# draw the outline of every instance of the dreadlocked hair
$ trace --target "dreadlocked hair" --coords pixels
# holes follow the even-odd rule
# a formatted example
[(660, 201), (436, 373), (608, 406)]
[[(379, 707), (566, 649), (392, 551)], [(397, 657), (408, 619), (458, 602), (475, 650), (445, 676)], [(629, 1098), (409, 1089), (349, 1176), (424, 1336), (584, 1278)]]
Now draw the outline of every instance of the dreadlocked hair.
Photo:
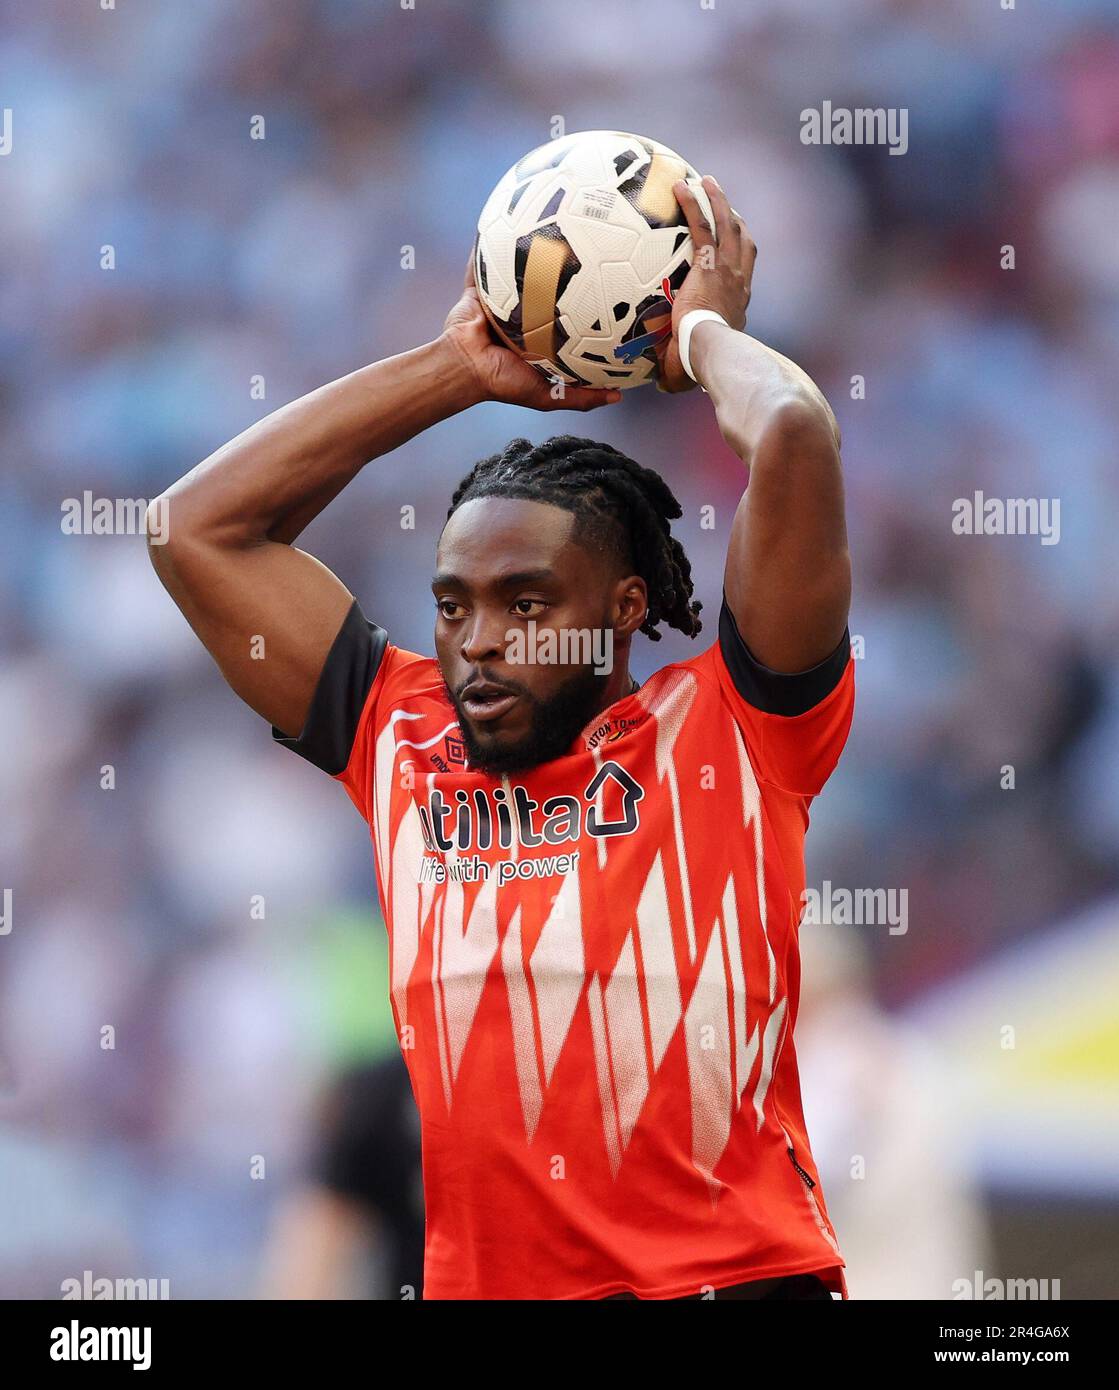
[(640, 630), (653, 640), (661, 640), (661, 622), (694, 638), (701, 631), (700, 602), (693, 600), (691, 565), (679, 541), (670, 534), (670, 521), (682, 516), (682, 507), (660, 474), (639, 464), (610, 445), (570, 435), (558, 435), (534, 446), (525, 438), (514, 438), (501, 452), (479, 461), (455, 488), (447, 519), (466, 501), (488, 497), (515, 498), (549, 503), (575, 514), (575, 538), (588, 549), (613, 550), (621, 563), (645, 580), (649, 609)]

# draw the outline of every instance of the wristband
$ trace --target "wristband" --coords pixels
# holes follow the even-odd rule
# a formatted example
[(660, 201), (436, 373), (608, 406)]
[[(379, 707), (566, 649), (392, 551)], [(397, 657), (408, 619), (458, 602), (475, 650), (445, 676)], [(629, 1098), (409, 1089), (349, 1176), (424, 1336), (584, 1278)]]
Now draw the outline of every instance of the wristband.
[(704, 321), (716, 321), (727, 326), (724, 318), (715, 311), (705, 309), (691, 310), (682, 318), (677, 335), (681, 363), (686, 373), (693, 381), (697, 380), (690, 364), (690, 337), (696, 325)]

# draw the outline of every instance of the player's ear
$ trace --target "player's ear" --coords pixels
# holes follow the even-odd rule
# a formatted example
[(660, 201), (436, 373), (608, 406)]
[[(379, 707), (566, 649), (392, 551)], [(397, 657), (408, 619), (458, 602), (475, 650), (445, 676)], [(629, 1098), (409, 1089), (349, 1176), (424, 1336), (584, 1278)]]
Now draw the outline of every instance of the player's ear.
[(647, 616), (648, 608), (647, 590), (645, 582), (640, 576), (628, 576), (618, 582), (614, 608), (614, 628), (616, 636), (627, 638), (639, 629)]

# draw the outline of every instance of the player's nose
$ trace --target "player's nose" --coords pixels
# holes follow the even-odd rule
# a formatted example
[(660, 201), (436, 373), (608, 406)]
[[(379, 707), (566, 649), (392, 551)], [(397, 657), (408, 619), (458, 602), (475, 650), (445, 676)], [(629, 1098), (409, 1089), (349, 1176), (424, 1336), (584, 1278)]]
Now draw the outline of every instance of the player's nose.
[(488, 663), (504, 660), (508, 643), (507, 633), (508, 627), (507, 615), (488, 614), (476, 611), (464, 624), (460, 653), (464, 661), (475, 667)]

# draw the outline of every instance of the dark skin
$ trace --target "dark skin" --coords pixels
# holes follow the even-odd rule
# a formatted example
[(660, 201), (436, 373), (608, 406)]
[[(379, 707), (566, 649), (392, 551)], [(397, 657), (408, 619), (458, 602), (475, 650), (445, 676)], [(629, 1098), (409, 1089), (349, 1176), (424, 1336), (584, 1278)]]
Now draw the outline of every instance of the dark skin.
[[(237, 694), (285, 734), (301, 733), (322, 666), (354, 598), (335, 575), (292, 543), (304, 528), (366, 465), (441, 420), (484, 400), (496, 400), (546, 411), (595, 409), (619, 400), (619, 393), (568, 386), (561, 397), (515, 353), (493, 340), (469, 268), (464, 290), (434, 342), (354, 372), (272, 413), (206, 459), (159, 498), (169, 520), (168, 543), (149, 546), (157, 573)], [(723, 584), (740, 632), (758, 661), (778, 671), (802, 671), (829, 656), (844, 632), (851, 589), (837, 428), (824, 396), (797, 366), (741, 331), (749, 302), (756, 247), (715, 180), (704, 180), (715, 226), (706, 224), (694, 194), (682, 183), (675, 188), (699, 254), (673, 305), (673, 333), (660, 350), (659, 383), (666, 392), (692, 388), (682, 369), (677, 336), (680, 320), (690, 308), (713, 308), (727, 323), (703, 322), (691, 334), (691, 363), (711, 399), (724, 442), (750, 467), (750, 480), (732, 524)], [(492, 653), (498, 613), (497, 578), (516, 541), (519, 566), (538, 570), (550, 559), (570, 586), (561, 597), (580, 628), (610, 621), (617, 645), (616, 670), (591, 715), (627, 692), (629, 639), (640, 626), (635, 576), (599, 572), (590, 584), (593, 556), (570, 541), (570, 514), (546, 504), (510, 503), (509, 508), (535, 507), (533, 529), (513, 527), (509, 513), (491, 499), (447, 524), (438, 565), (468, 567), (467, 637), (451, 637), (452, 620), (440, 618), (435, 645), (452, 694), (470, 671), (494, 673), (506, 668)], [(564, 679), (564, 668), (518, 669), (526, 689), (540, 704)], [(501, 727), (475, 734), (495, 747), (514, 738), (532, 698)], [(392, 613), (370, 613), (391, 628)]]
[[(506, 761), (519, 749), (526, 767), (536, 761), (538, 730), (563, 690), (572, 690), (571, 735), (599, 712), (630, 692), (633, 682), (628, 669), (631, 639), (647, 616), (647, 588), (641, 576), (623, 573), (615, 556), (590, 550), (577, 539), (574, 514), (538, 500), (480, 498), (463, 503), (448, 521), (438, 546), (433, 592), (437, 605), (435, 644), (438, 661), (463, 729), (471, 735), (476, 751), (470, 763), (484, 771), (492, 754)], [(513, 663), (509, 634), (519, 626), (527, 631), (531, 620), (539, 637), (548, 629), (585, 632), (608, 627), (613, 634), (613, 669), (589, 681), (581, 679), (586, 668), (569, 664)], [(497, 719), (473, 720), (461, 702), (464, 688), (478, 680), (512, 688), (516, 699)]]

